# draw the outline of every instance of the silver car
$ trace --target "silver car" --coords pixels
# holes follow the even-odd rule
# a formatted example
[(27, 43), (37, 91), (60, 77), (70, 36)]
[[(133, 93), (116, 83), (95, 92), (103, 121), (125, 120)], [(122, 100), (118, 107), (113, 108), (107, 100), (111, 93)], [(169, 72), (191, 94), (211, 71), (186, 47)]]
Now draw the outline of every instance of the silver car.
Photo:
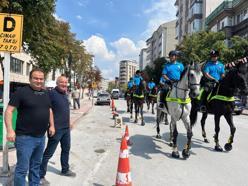
[(101, 93), (97, 95), (96, 105), (104, 105), (102, 104), (110, 105), (111, 99), (109, 94), (107, 93)]

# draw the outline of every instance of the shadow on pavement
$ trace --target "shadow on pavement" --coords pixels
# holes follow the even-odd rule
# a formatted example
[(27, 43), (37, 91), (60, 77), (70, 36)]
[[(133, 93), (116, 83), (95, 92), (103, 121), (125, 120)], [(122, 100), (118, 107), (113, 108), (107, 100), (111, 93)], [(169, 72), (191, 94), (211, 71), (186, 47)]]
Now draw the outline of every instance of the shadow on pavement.
[(160, 150), (162, 148), (159, 146), (157, 146), (153, 140), (155, 140), (150, 136), (140, 135), (137, 135), (133, 136), (129, 139), (131, 140), (133, 144), (131, 147), (130, 151), (133, 155), (142, 157), (146, 159), (152, 159), (150, 155), (153, 154), (159, 153), (164, 155), (169, 158), (173, 158), (171, 157), (171, 153), (164, 152)]
[(52, 172), (59, 175), (61, 174), (61, 171), (50, 165), (48, 165), (47, 171)]

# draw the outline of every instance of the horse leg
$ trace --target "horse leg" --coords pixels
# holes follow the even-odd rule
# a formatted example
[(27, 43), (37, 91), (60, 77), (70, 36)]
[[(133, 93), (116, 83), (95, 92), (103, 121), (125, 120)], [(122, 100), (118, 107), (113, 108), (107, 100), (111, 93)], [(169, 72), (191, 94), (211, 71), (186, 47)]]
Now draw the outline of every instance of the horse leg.
[(165, 122), (164, 124), (167, 125), (169, 124), (168, 118), (168, 114), (166, 113), (164, 114)]
[(143, 114), (143, 105), (142, 101), (140, 107), (141, 121), (141, 125), (144, 126), (145, 124)]
[(131, 115), (130, 117), (132, 120), (133, 116), (133, 101), (131, 99), (130, 104), (130, 113)]
[(173, 143), (172, 148), (173, 149), (172, 153), (172, 157), (177, 158), (179, 158), (180, 157), (177, 146), (177, 139), (178, 133), (176, 125), (176, 123), (173, 118), (171, 122), (172, 127), (173, 139), (172, 138)]
[(152, 102), (152, 114), (156, 114), (154, 112), (154, 100), (152, 100), (151, 104)]
[(219, 145), (219, 141), (218, 137), (220, 129), (220, 116), (222, 115), (217, 114), (216, 113), (214, 117), (215, 123), (215, 133), (214, 138), (216, 146), (215, 144), (215, 150), (221, 152), (223, 151), (222, 147)]
[(228, 113), (224, 115), (224, 116), (226, 120), (229, 125), (230, 129), (230, 133), (231, 133), (228, 141), (225, 145), (224, 147), (226, 151), (231, 151), (232, 149), (232, 145), (234, 136), (236, 129), (236, 127), (234, 126), (232, 113)]
[(138, 105), (139, 104), (135, 103), (135, 121), (133, 122), (137, 123), (138, 121)]
[(146, 102), (147, 104), (147, 111), (149, 111), (150, 107), (150, 102), (148, 97)]
[(209, 143), (209, 141), (206, 136), (205, 125), (208, 114), (209, 113), (205, 112), (202, 114), (201, 124), (202, 130), (202, 135), (204, 139), (205, 144), (206, 143)]
[(156, 138), (161, 139), (160, 130), (160, 126), (159, 125), (160, 123), (163, 119), (163, 112), (159, 109), (157, 109), (157, 113), (156, 122), (157, 126), (156, 127), (157, 133)]
[(193, 135), (191, 126), (190, 125), (190, 120), (188, 115), (186, 118), (182, 118), (183, 121), (186, 129), (187, 131), (187, 142), (183, 150), (182, 154), (184, 158), (188, 158), (190, 156), (190, 152), (189, 151), (191, 147), (191, 140)]
[(130, 102), (128, 98), (127, 99), (127, 112), (130, 112)]

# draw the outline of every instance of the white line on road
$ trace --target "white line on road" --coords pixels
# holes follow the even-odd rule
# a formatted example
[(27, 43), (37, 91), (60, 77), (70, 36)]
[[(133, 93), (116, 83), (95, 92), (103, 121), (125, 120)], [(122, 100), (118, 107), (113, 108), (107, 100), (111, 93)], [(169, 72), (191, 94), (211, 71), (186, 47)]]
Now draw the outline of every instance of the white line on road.
[(83, 184), (83, 186), (88, 186), (93, 179), (95, 175), (101, 166), (102, 163), (106, 158), (109, 153), (109, 151), (106, 151), (102, 156), (98, 162), (96, 164), (93, 170), (94, 171), (91, 171), (85, 180)]

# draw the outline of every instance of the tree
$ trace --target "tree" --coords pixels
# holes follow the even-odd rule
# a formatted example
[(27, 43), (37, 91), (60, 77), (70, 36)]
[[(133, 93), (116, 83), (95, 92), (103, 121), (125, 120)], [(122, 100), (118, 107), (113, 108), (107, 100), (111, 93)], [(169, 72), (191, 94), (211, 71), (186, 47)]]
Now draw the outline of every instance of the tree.
[(165, 63), (167, 63), (167, 60), (164, 58), (159, 58), (155, 60), (152, 67), (148, 66), (145, 67), (144, 72), (148, 78), (145, 79), (148, 81), (152, 78), (153, 78), (155, 83), (158, 84), (160, 80), (163, 68)]
[(245, 49), (248, 45), (248, 43), (247, 39), (242, 38), (238, 36), (235, 36), (231, 38), (231, 46), (228, 46), (227, 43), (224, 32), (210, 32), (202, 31), (204, 32), (193, 33), (195, 34), (185, 36), (184, 40), (182, 42), (177, 48), (179, 50), (184, 54), (181, 56), (181, 60), (185, 63), (189, 63), (193, 61), (198, 62), (202, 62), (208, 59), (210, 50), (213, 49), (218, 50), (220, 53), (220, 60), (221, 60), (225, 63), (226, 63), (244, 56), (245, 50)]

